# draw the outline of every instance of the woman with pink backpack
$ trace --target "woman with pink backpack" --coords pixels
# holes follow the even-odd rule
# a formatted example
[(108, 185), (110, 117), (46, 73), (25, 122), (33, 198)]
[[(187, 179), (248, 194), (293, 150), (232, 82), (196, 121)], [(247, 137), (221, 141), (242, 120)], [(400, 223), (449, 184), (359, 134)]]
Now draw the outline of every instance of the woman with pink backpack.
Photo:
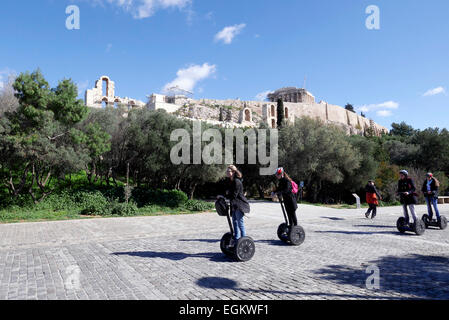
[(296, 183), (291, 179), (282, 167), (276, 170), (276, 177), (279, 181), (278, 189), (274, 193), (282, 194), (283, 200), (289, 221), (290, 226), (298, 226), (298, 223), (296, 213), (297, 207), (298, 209), (296, 198), (296, 194), (294, 194), (298, 192), (298, 187)]

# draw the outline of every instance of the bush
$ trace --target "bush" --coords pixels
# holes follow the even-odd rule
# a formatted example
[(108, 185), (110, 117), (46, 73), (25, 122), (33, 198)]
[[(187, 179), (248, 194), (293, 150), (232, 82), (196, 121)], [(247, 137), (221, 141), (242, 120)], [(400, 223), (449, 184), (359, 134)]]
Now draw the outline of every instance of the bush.
[(154, 204), (165, 206), (173, 208), (179, 207), (184, 205), (188, 199), (187, 195), (183, 192), (178, 190), (153, 190), (137, 188), (132, 191), (132, 195), (131, 199), (135, 201), (139, 207), (143, 207)]
[(202, 201), (196, 200), (189, 200), (184, 204), (184, 208), (190, 211), (194, 211), (199, 212), (206, 211), (214, 209), (214, 204)]
[(99, 191), (91, 192), (81, 191), (74, 194), (73, 200), (81, 210), (79, 214), (86, 215), (107, 215), (109, 212), (109, 202), (107, 198)]
[(110, 204), (109, 209), (109, 213), (110, 215), (127, 217), (131, 216), (135, 216), (139, 214), (139, 210), (136, 204), (132, 202), (129, 202), (128, 204), (115, 201)]
[(78, 204), (75, 203), (71, 194), (70, 195), (66, 190), (58, 194), (51, 194), (40, 203), (33, 207), (36, 210), (48, 210), (55, 211), (68, 210), (72, 210), (78, 207)]

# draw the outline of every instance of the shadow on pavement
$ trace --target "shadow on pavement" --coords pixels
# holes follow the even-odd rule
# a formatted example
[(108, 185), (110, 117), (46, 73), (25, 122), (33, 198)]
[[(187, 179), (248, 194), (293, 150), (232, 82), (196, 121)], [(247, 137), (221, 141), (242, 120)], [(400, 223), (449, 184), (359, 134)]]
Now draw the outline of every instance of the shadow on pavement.
[(365, 231), (367, 232), (361, 231), (315, 231), (315, 233), (321, 233), (338, 234), (357, 235), (365, 235), (384, 234), (392, 235), (407, 236), (413, 236), (413, 234), (401, 234), (398, 230), (397, 232), (391, 231), (373, 232)]
[(381, 228), (392, 229), (396, 229), (396, 226), (384, 225), (356, 225), (352, 226), (355, 227), (372, 228)]
[(211, 239), (182, 239), (178, 241), (183, 242), (195, 242), (212, 243), (219, 243), (220, 241), (221, 240)]
[(190, 258), (201, 258), (208, 259), (214, 262), (231, 262), (233, 261), (221, 253), (206, 253), (190, 254), (179, 252), (155, 252), (148, 251), (144, 252), (126, 252), (112, 253), (118, 256), (123, 256), (123, 255), (136, 257), (147, 258), (158, 258), (170, 260), (175, 261), (179, 261), (184, 260)]
[(353, 294), (336, 294), (321, 292), (303, 292), (299, 291), (295, 292), (289, 291), (271, 290), (257, 289), (253, 289), (241, 288), (237, 282), (231, 279), (220, 277), (205, 277), (197, 280), (196, 284), (200, 287), (208, 289), (220, 289), (231, 290), (236, 292), (255, 293), (269, 294), (280, 295), (294, 295), (303, 296), (318, 297), (323, 296), (332, 297), (336, 299), (345, 299), (349, 298), (354, 299), (391, 299), (394, 297), (388, 296), (382, 297), (378, 296), (374, 296)]
[(335, 221), (344, 221), (347, 220), (343, 218), (331, 217), (320, 217), (323, 219), (327, 219)]
[[(449, 257), (433, 256), (427, 256), (414, 254), (401, 257), (387, 256), (374, 261), (370, 265), (378, 266), (380, 274), (380, 292), (391, 293), (407, 294), (415, 296), (420, 299), (449, 299)], [(344, 285), (351, 285), (365, 289), (367, 278), (374, 273), (367, 273), (366, 269), (368, 265), (358, 268), (339, 265), (333, 265), (314, 272), (324, 279)]]
[(290, 247), (291, 246), (285, 243), (280, 240), (255, 240), (256, 243), (262, 243), (274, 246), (286, 247)]

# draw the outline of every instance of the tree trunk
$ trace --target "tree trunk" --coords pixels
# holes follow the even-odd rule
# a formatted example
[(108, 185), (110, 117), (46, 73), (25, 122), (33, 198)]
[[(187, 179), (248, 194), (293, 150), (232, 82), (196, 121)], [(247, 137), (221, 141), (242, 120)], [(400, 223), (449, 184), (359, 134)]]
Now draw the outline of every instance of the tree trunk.
[(194, 193), (198, 183), (195, 182), (191, 188), (190, 191), (190, 200), (193, 200), (194, 196)]
[(263, 189), (259, 183), (257, 186), (257, 187), (259, 194), (260, 198), (263, 200), (265, 199), (265, 197)]

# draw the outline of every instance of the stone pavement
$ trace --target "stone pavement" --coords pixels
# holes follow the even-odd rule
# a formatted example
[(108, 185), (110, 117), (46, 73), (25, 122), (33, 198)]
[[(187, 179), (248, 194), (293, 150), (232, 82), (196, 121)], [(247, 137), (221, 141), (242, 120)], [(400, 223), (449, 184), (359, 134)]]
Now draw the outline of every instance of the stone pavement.
[[(449, 299), (449, 231), (428, 230), (421, 238), (412, 234), (400, 235), (394, 226), (402, 208), (380, 208), (376, 221), (365, 219), (362, 210), (339, 210), (320, 207), (301, 205), (298, 211), (300, 223), (306, 231), (306, 242), (300, 247), (285, 246), (277, 239), (276, 230), (283, 219), (279, 203), (252, 203), (253, 218), (246, 220), (247, 232), (256, 240), (256, 256), (248, 263), (237, 263), (228, 259), (220, 252), (219, 241), (228, 228), (226, 220), (215, 213), (177, 216), (121, 218), (32, 223), (0, 225), (0, 299), (221, 299), (254, 299), (258, 300), (279, 299), (405, 299), (410, 298)], [(367, 278), (374, 274), (366, 269), (373, 266), (380, 274), (380, 289), (367, 289)], [(449, 205), (441, 205), (441, 212), (449, 212)], [(426, 207), (420, 206), (417, 211), (422, 215)]]

